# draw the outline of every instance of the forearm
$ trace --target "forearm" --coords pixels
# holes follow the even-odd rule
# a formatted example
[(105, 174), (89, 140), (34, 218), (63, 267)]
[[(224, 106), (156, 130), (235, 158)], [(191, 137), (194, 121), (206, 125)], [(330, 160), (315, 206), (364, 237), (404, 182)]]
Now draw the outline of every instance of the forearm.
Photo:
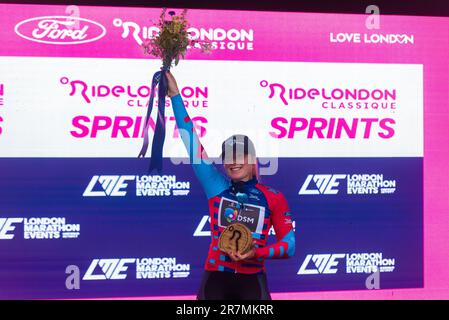
[(191, 163), (199, 163), (201, 155), (193, 147), (200, 148), (199, 140), (192, 121), (189, 116), (183, 102), (181, 95), (177, 94), (171, 98), (173, 109), (174, 114), (177, 126), (181, 137), (189, 155)]
[(293, 256), (295, 251), (295, 238), (293, 230), (289, 231), (284, 237), (277, 242), (271, 245), (260, 248), (255, 248), (255, 258), (260, 260), (269, 259), (282, 259), (289, 258)]
[(228, 182), (218, 171), (212, 163), (213, 162), (208, 161), (207, 157), (200, 142), (192, 121), (188, 114), (183, 102), (181, 95), (179, 94), (171, 97), (175, 119), (181, 137), (187, 150), (191, 164), (198, 179), (202, 185), (207, 197), (210, 198), (215, 195), (218, 194), (228, 187)]

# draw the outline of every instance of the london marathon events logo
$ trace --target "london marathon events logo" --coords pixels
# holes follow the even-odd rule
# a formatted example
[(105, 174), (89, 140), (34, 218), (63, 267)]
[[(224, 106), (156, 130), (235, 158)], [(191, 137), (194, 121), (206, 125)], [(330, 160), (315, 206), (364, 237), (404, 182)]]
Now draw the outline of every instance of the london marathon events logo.
[(154, 257), (150, 258), (121, 258), (99, 259), (93, 259), (83, 277), (83, 280), (123, 280), (128, 278), (128, 269), (131, 265), (135, 267), (135, 279), (152, 279), (187, 278), (190, 274), (190, 264), (178, 263), (176, 257)]
[[(397, 187), (396, 180), (392, 179), (386, 179), (383, 174), (373, 174), (366, 173), (362, 174), (309, 174), (298, 192), (299, 195), (334, 195), (342, 191), (349, 195), (361, 195), (384, 194), (394, 194)], [(346, 190), (339, 184), (346, 181)]]
[[(362, 274), (378, 272), (394, 272), (396, 266), (396, 262), (395, 258), (385, 258), (382, 252), (374, 252), (368, 253), (349, 253), (309, 254), (306, 256), (297, 273), (299, 275), (335, 274), (340, 272), (343, 270), (348, 274), (355, 273)], [(346, 265), (342, 267), (345, 263)]]
[(50, 239), (61, 239), (78, 238), (80, 234), (80, 224), (68, 224), (65, 217), (31, 217), (27, 218), (19, 217), (9, 218), (0, 218), (0, 240), (13, 240), (18, 233), (16, 229), (19, 225), (23, 225), (23, 239), (29, 240)]
[(135, 196), (141, 197), (144, 196), (187, 196), (190, 191), (190, 181), (178, 181), (176, 175), (146, 175), (142, 176), (126, 175), (94, 175), (85, 189), (82, 197), (107, 197), (105, 196), (122, 197), (127, 196), (128, 192), (132, 188), (128, 185), (132, 182), (135, 182)]
[(14, 29), (16, 34), (23, 38), (34, 42), (59, 45), (72, 45), (92, 42), (100, 39), (106, 35), (106, 28), (98, 22), (83, 18), (70, 16), (43, 16), (41, 17), (36, 17), (24, 20), (18, 23)]

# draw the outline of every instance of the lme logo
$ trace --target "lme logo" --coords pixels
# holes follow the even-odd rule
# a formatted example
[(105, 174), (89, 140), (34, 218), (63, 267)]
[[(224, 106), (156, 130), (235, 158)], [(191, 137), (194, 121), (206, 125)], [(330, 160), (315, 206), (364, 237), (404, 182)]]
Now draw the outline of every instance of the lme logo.
[[(100, 175), (102, 176), (94, 175), (89, 184), (83, 193), (83, 197), (113, 196), (125, 196), (127, 193), (126, 189), (128, 185), (127, 181), (133, 181), (136, 177), (133, 175)], [(94, 190), (96, 189), (103, 189), (101, 190)]]
[(21, 223), (23, 222), (23, 218), (0, 218), (0, 240), (9, 240), (14, 238), (14, 233), (13, 233), (16, 227), (15, 224)]
[(134, 263), (136, 259), (132, 258), (127, 258), (123, 259), (94, 259), (90, 265), (83, 278), (83, 280), (107, 280), (105, 279), (117, 280), (126, 279), (127, 275), (128, 265)]
[(347, 174), (333, 174), (335, 175), (327, 174), (311, 174), (307, 176), (307, 177), (299, 192), (300, 195), (308, 195), (331, 194), (337, 194), (339, 190), (337, 188), (341, 182), (338, 181), (346, 179)]
[(297, 274), (305, 275), (308, 274), (334, 274), (339, 270), (335, 267), (339, 264), (338, 258), (339, 259), (345, 258), (345, 254), (310, 254), (306, 256), (306, 257)]

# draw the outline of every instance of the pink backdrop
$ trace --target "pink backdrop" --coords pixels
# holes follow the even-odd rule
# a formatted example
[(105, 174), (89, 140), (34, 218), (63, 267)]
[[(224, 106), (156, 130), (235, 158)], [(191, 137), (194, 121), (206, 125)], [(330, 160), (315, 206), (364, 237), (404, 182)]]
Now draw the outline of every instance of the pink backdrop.
[[(274, 293), (273, 299), (449, 299), (449, 214), (449, 128), (447, 124), (449, 117), (449, 18), (427, 17), (381, 16), (381, 29), (373, 31), (365, 28), (365, 15), (297, 13), (239, 12), (200, 10), (190, 10), (189, 17), (192, 25), (198, 27), (244, 28), (254, 30), (254, 50), (237, 51), (217, 50), (209, 57), (195, 51), (187, 55), (187, 59), (241, 60), (256, 61), (293, 61), (326, 62), (405, 63), (423, 64), (424, 74), (424, 289), (415, 289), (330, 292)], [(0, 56), (36, 56), (118, 58), (146, 58), (133, 37), (121, 38), (123, 29), (113, 26), (113, 20), (118, 17), (125, 21), (132, 21), (142, 25), (151, 26), (150, 19), (157, 20), (160, 10), (154, 9), (81, 7), (81, 17), (98, 22), (107, 29), (106, 35), (98, 41), (77, 45), (55, 45), (33, 42), (15, 35), (14, 28), (18, 22), (34, 17), (57, 15), (65, 15), (65, 6), (30, 6), (12, 5), (0, 5), (0, 34), (2, 41)], [(330, 33), (349, 32), (393, 34), (410, 34), (414, 36), (414, 44), (383, 44), (331, 43), (328, 38)], [(193, 295), (178, 297), (164, 297), (170, 299), (194, 299)], [(288, 37), (276, 36), (288, 32)], [(25, 25), (21, 30), (25, 32), (29, 31)]]

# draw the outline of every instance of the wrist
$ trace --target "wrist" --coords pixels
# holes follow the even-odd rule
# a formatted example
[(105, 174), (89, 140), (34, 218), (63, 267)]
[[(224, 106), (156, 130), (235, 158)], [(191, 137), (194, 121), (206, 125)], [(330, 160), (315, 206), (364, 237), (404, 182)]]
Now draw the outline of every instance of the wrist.
[(177, 89), (176, 91), (170, 92), (169, 97), (171, 98), (179, 94), (179, 92)]

